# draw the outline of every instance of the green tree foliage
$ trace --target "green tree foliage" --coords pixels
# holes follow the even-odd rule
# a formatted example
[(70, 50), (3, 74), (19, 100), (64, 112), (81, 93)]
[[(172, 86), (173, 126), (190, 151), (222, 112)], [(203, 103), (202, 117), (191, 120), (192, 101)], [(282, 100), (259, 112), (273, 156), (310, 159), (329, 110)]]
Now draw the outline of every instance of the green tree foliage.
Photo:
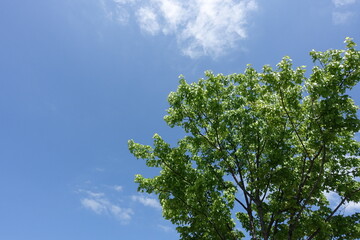
[[(360, 146), (353, 136), (360, 128), (360, 122), (357, 116), (358, 108), (347, 93), (360, 79), (360, 53), (351, 39), (346, 38), (346, 50), (311, 51), (310, 55), (314, 62), (311, 75), (306, 78), (305, 67), (293, 68), (290, 58), (284, 57), (275, 70), (265, 65), (260, 73), (249, 65), (243, 74), (221, 75), (206, 72), (206, 78), (189, 85), (182, 77), (177, 91), (170, 93), (168, 99), (170, 106), (165, 120), (170, 127), (179, 126), (187, 132), (186, 136), (178, 142), (177, 147), (172, 147), (156, 134), (153, 147), (129, 141), (129, 150), (138, 158), (145, 159), (147, 166), (161, 169), (160, 174), (152, 178), (137, 175), (135, 180), (139, 185), (139, 191), (157, 194), (163, 209), (163, 216), (176, 225), (182, 239), (242, 239), (245, 231), (254, 239), (360, 239), (360, 214), (344, 215), (340, 209), (350, 201), (360, 202), (360, 184), (357, 179), (360, 175)], [(324, 194), (335, 191), (339, 196), (338, 205), (332, 207)]]

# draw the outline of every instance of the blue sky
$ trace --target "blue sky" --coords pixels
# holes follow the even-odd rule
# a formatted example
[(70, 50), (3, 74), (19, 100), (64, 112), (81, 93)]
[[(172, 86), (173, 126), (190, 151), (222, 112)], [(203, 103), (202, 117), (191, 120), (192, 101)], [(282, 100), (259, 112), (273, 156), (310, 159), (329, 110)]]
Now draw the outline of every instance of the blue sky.
[[(166, 98), (170, 91), (176, 90), (179, 75), (183, 74), (189, 82), (202, 78), (204, 70), (227, 74), (243, 71), (248, 62), (259, 69), (264, 64), (275, 65), (283, 56), (288, 55), (293, 59), (295, 65), (312, 65), (308, 53), (311, 49), (322, 50), (345, 47), (343, 42), (346, 36), (352, 37), (360, 44), (360, 0), (312, 0), (296, 1), (278, 0), (274, 1), (262, 0), (151, 0), (147, 1), (133, 0), (1, 0), (0, 5), (0, 190), (0, 239), (13, 240), (101, 239), (105, 240), (122, 239), (178, 239), (177, 235), (170, 223), (162, 219), (159, 204), (154, 197), (138, 194), (133, 180), (135, 174), (141, 173), (148, 177), (157, 173), (153, 170), (145, 168), (143, 161), (134, 159), (127, 150), (127, 140), (131, 139), (149, 145), (154, 132), (158, 133), (172, 143), (184, 135), (180, 130), (168, 128), (162, 119), (168, 106)], [(359, 105), (360, 87), (351, 92)], [(348, 208), (353, 211), (360, 209), (358, 205), (349, 204)], [(335, 201), (337, 197), (329, 193), (329, 198)]]

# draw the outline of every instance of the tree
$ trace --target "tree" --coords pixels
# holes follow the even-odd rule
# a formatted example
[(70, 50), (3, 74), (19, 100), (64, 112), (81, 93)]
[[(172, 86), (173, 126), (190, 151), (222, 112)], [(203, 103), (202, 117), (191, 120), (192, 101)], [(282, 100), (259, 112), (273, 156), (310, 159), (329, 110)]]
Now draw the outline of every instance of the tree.
[[(168, 99), (170, 106), (165, 120), (170, 127), (179, 126), (187, 132), (186, 136), (173, 148), (155, 133), (153, 147), (129, 141), (129, 150), (138, 158), (145, 159), (147, 166), (161, 169), (160, 174), (152, 179), (137, 175), (135, 180), (139, 185), (138, 191), (157, 194), (163, 209), (163, 216), (176, 225), (182, 239), (240, 239), (244, 237), (244, 230), (254, 239), (360, 239), (360, 213), (345, 215), (341, 209), (348, 201), (360, 202), (360, 159), (360, 145), (353, 136), (360, 130), (360, 121), (357, 116), (358, 108), (347, 93), (360, 79), (360, 54), (351, 38), (346, 38), (346, 50), (310, 51), (314, 64), (311, 75), (306, 78), (304, 66), (293, 69), (291, 59), (284, 57), (275, 70), (265, 65), (260, 73), (249, 65), (243, 74), (221, 75), (206, 72), (206, 78), (188, 85), (182, 76), (177, 91), (170, 93)], [(329, 192), (339, 194), (337, 206), (331, 206), (326, 197)]]

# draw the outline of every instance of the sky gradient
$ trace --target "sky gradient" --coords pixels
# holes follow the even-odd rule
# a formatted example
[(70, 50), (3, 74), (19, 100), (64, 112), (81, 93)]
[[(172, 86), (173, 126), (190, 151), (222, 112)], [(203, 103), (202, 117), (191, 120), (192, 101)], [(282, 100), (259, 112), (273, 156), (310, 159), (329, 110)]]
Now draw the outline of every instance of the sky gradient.
[[(344, 48), (344, 38), (350, 36), (360, 45), (360, 0), (278, 1), (254, 0), (151, 0), (147, 1), (133, 0), (1, 0), (0, 6), (0, 240), (43, 240), (84, 239), (89, 240), (142, 239), (157, 240), (179, 238), (171, 223), (162, 219), (160, 206), (155, 197), (137, 193), (133, 175), (140, 173), (148, 177), (156, 174), (156, 170), (148, 169), (142, 160), (136, 160), (127, 150), (127, 140), (131, 139), (144, 144), (151, 144), (153, 134), (158, 133), (166, 140), (172, 143), (185, 135), (181, 130), (168, 128), (163, 120), (168, 105), (166, 99), (168, 94), (177, 88), (179, 75), (183, 74), (189, 83), (203, 77), (205, 70), (226, 74), (243, 72), (247, 63), (260, 70), (265, 63), (274, 66), (285, 54), (292, 58), (295, 66), (306, 65), (309, 73), (312, 63), (308, 53), (313, 49), (323, 51), (327, 49)], [(360, 88), (356, 87), (351, 93), (359, 106), (360, 100)], [(360, 211), (360, 206), (350, 203), (346, 211)], [(336, 196), (329, 193), (329, 199), (336, 202)]]

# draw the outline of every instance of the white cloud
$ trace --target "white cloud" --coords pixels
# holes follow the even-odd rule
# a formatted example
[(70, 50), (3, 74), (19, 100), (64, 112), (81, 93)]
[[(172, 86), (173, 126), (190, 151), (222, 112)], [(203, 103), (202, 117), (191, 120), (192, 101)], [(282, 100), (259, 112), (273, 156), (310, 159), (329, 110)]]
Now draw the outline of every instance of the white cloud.
[(174, 232), (174, 229), (171, 227), (159, 224), (158, 225), (158, 226), (162, 231), (167, 232)]
[(104, 193), (98, 193), (89, 191), (85, 191), (88, 195), (94, 198), (97, 198), (104, 197)]
[(124, 25), (128, 23), (130, 16), (129, 12), (127, 10), (124, 6), (125, 4), (132, 5), (137, 0), (100, 0), (100, 5), (104, 12), (107, 19)]
[(159, 202), (155, 199), (143, 196), (137, 196), (133, 195), (132, 198), (133, 201), (139, 202), (145, 206), (147, 206), (152, 207), (157, 209), (161, 209), (161, 206)]
[(110, 212), (118, 219), (122, 221), (126, 221), (130, 220), (132, 216), (135, 213), (131, 210), (133, 209), (125, 208), (125, 209), (113, 204), (111, 204), (110, 207)]
[[(247, 37), (247, 30), (249, 14), (257, 9), (257, 5), (256, 0), (176, 0), (151, 0), (147, 1), (125, 0), (106, 0), (116, 5), (113, 9), (121, 9), (124, 11), (119, 15), (124, 16), (125, 8), (127, 13), (130, 11), (134, 12), (140, 27), (143, 31), (152, 35), (161, 34), (169, 35), (171, 34), (175, 36), (183, 53), (191, 57), (197, 57), (205, 55), (215, 57), (225, 54), (230, 49), (237, 46), (238, 41)], [(114, 19), (118, 10), (109, 10), (107, 12)]]
[(208, 1), (202, 0), (197, 0), (197, 10), (196, 17), (189, 22), (183, 31), (181, 36), (184, 41), (188, 43), (184, 45), (183, 52), (192, 57), (196, 57), (203, 54), (207, 55), (218, 56), (228, 49), (234, 47), (237, 40), (247, 38), (246, 28), (248, 11), (249, 12), (256, 9), (256, 5), (254, 1), (241, 1), (237, 3), (233, 1), (212, 0)]
[(331, 191), (329, 192), (324, 192), (325, 197), (326, 197), (330, 204), (331, 205), (335, 205), (336, 203), (340, 198), (338, 194), (335, 192)]
[(163, 17), (166, 24), (163, 25), (163, 29), (162, 30), (164, 34), (167, 34), (176, 31), (179, 25), (184, 24), (186, 20), (188, 17), (189, 11), (185, 9), (181, 3), (181, 2), (174, 0), (157, 0), (158, 7), (160, 11), (160, 15)]
[(357, 0), (332, 0), (333, 5), (334, 3), (335, 8), (333, 12), (332, 13), (332, 20), (335, 25), (341, 25), (346, 23), (350, 21), (350, 20), (355, 14), (355, 12), (351, 9), (349, 5), (353, 4), (357, 2)]
[(335, 25), (339, 25), (347, 23), (354, 14), (354, 13), (349, 11), (343, 12), (334, 11), (332, 17), (333, 22)]
[[(343, 211), (344, 214), (352, 214), (355, 212), (356, 212), (360, 211), (360, 203), (356, 203), (351, 201), (350, 202), (346, 202), (343, 206), (339, 211)], [(326, 197), (330, 204), (330, 207), (334, 208), (340, 203), (341, 199), (339, 195), (335, 192), (331, 191), (329, 192), (324, 192), (325, 197)]]
[(84, 207), (89, 209), (98, 214), (101, 214), (105, 212), (106, 211), (106, 207), (100, 202), (96, 200), (87, 198), (85, 198), (81, 200), (81, 203)]
[(158, 19), (157, 15), (153, 9), (149, 7), (141, 7), (137, 12), (138, 21), (140, 25), (141, 29), (142, 29), (150, 34), (154, 35), (158, 33), (160, 29), (160, 27), (157, 17)]
[(121, 4), (126, 4), (133, 3), (137, 0), (112, 0), (116, 3)]
[(114, 187), (113, 185), (113, 189), (118, 192), (121, 192), (123, 189), (123, 187), (119, 185), (115, 185)]
[(337, 7), (348, 5), (353, 4), (357, 1), (355, 0), (332, 0), (333, 4)]
[(127, 223), (131, 218), (133, 214), (133, 213), (132, 209), (128, 208), (122, 208), (116, 204), (107, 199), (104, 193), (97, 193), (89, 191), (79, 190), (79, 192), (83, 192), (87, 194), (87, 197), (84, 198), (80, 200), (82, 206), (100, 215), (109, 215), (115, 217), (115, 218), (123, 223)]
[(350, 202), (345, 206), (346, 211), (349, 212), (353, 212), (351, 213), (358, 212), (360, 211), (360, 203)]

